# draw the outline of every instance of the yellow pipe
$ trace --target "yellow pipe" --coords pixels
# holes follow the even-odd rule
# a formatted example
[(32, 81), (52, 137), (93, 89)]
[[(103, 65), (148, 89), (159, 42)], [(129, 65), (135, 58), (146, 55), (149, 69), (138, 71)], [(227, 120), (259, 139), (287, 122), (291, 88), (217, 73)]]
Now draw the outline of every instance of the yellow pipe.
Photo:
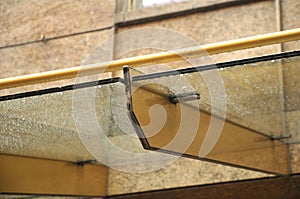
[(163, 52), (151, 54), (129, 58), (121, 59), (109, 62), (105, 62), (86, 66), (80, 66), (45, 72), (15, 77), (0, 79), (0, 90), (14, 87), (23, 86), (59, 80), (74, 78), (79, 75), (84, 76), (106, 72), (111, 72), (121, 70), (124, 65), (128, 65), (131, 67), (135, 67), (169, 62), (181, 60), (188, 58), (202, 56), (208, 54), (215, 54), (240, 50), (249, 48), (258, 47), (285, 42), (299, 40), (300, 38), (300, 28), (296, 29), (271, 33), (239, 39), (205, 45), (186, 48), (168, 52)]

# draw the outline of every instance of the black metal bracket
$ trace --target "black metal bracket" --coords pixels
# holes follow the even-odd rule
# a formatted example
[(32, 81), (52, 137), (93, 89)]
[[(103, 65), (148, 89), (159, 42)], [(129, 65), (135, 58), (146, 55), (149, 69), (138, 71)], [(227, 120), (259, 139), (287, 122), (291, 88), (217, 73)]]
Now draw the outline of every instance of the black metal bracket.
[(186, 93), (178, 94), (173, 94), (173, 93), (168, 96), (170, 102), (175, 104), (181, 102), (185, 102), (189, 101), (198, 100), (200, 99), (200, 94), (196, 92), (190, 92)]
[(127, 107), (127, 113), (134, 128), (141, 142), (143, 147), (146, 149), (150, 149), (150, 146), (144, 134), (140, 124), (139, 123), (133, 110), (132, 99), (132, 92), (131, 88), (132, 80), (130, 73), (130, 69), (128, 66), (124, 66), (123, 69), (124, 79), (125, 91)]
[(292, 137), (291, 133), (290, 135), (281, 135), (277, 136), (271, 135), (270, 138), (272, 140), (277, 140), (288, 139)]
[(82, 161), (79, 161), (75, 163), (79, 166), (83, 166), (87, 164), (96, 164), (97, 162), (97, 160), (86, 160)]

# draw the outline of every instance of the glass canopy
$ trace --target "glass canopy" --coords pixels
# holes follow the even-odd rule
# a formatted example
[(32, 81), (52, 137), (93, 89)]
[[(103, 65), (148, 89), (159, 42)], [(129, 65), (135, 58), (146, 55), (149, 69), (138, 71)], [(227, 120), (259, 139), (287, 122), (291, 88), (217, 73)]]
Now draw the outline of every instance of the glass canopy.
[[(300, 83), (299, 78), (300, 51), (281, 54), (185, 69), (133, 76), (130, 93), (134, 112), (143, 133), (136, 134), (137, 130), (128, 116), (128, 111), (124, 81), (121, 77), (55, 88), (4, 96), (0, 96), (0, 153), (76, 162), (94, 160), (122, 168), (125, 164), (135, 161), (172, 160), (170, 156), (160, 152), (165, 152), (175, 154), (182, 154), (186, 156), (274, 173), (288, 173), (288, 160), (287, 143), (294, 143), (300, 141), (299, 123), (297, 119), (300, 113), (299, 108)], [(204, 124), (208, 125), (205, 131), (217, 132), (205, 137), (213, 140), (200, 152), (204, 142), (205, 132), (197, 131)], [(275, 168), (269, 165), (260, 167), (258, 162), (264, 162), (262, 158), (271, 159), (278, 163)], [(180, 140), (170, 144), (175, 136), (167, 133), (181, 129)], [(137, 158), (130, 159), (131, 154), (150, 154), (151, 158), (147, 155)], [(144, 147), (159, 152), (145, 151), (138, 139), (143, 140)], [(174, 97), (178, 102), (171, 101), (169, 97)], [(254, 153), (238, 153), (249, 150)], [(209, 126), (213, 119), (216, 125)], [(159, 135), (170, 137), (164, 140)], [(120, 150), (127, 152), (119, 156)], [(244, 160), (244, 156), (249, 156), (249, 160)], [(110, 146), (118, 146), (116, 150)], [(222, 132), (223, 127), (228, 130)]]

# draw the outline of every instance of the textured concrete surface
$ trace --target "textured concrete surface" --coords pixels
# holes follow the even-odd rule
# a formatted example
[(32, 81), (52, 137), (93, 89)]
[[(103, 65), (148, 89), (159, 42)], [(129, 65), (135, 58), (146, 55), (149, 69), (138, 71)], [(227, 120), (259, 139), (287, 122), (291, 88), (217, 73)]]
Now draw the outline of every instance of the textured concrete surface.
[(290, 147), (291, 167), (291, 171), (294, 173), (299, 173), (300, 171), (300, 144), (298, 143), (296, 144), (291, 144)]
[(45, 42), (41, 42), (33, 44), (25, 45), (18, 47), (1, 49), (0, 52), (1, 62), (0, 60), (1, 68), (1, 78), (9, 77), (27, 74), (40, 72), (75, 66), (83, 64), (90, 54), (95, 47), (100, 44), (111, 35), (111, 30), (106, 30), (100, 32), (84, 34), (76, 36), (63, 38), (49, 41)]
[(278, 70), (278, 62), (267, 61), (269, 62), (263, 62), (239, 66), (222, 70), (219, 72), (222, 76), (224, 83), (226, 93), (227, 111), (229, 114), (237, 117), (237, 123), (243, 124), (257, 130), (270, 135), (279, 135), (282, 131), (282, 122), (280, 113), (284, 111), (280, 108), (281, 101), (279, 89)]
[(300, 111), (298, 108), (298, 110), (290, 111), (285, 113), (286, 125), (288, 135), (289, 133), (292, 137), (288, 140), (291, 142), (300, 142), (300, 123), (299, 119)]
[(274, 9), (274, 3), (271, 1), (263, 1), (245, 5), (228, 7), (218, 10), (214, 10), (192, 14), (182, 17), (175, 17), (147, 23), (136, 26), (126, 27), (120, 31), (133, 28), (138, 28), (158, 26), (158, 27), (169, 28), (182, 33), (192, 38), (201, 44), (205, 44), (234, 39), (276, 31), (276, 27)]
[[(76, 125), (80, 122), (84, 121), (84, 116), (75, 118), (76, 111), (81, 109), (75, 101), (84, 102), (88, 101), (88, 96), (84, 96), (76, 91), (70, 91), (60, 92), (12, 100), (0, 102), (0, 121), (1, 125), (0, 130), (0, 152), (7, 154), (24, 155), (24, 156), (73, 161), (78, 161), (95, 159), (87, 150), (82, 142), (78, 133)], [(95, 101), (95, 115), (100, 118), (99, 122), (104, 131), (108, 132), (111, 124), (108, 122), (111, 117), (111, 113), (109, 107), (111, 103), (111, 91), (110, 84), (97, 89), (92, 88), (86, 89), (80, 92), (95, 92), (95, 97), (91, 99)], [(80, 114), (84, 114), (83, 110)]]
[[(201, 45), (234, 39), (277, 31), (276, 29), (274, 1), (262, 1), (246, 5), (229, 7), (223, 9), (197, 13), (181, 17), (175, 17), (133, 26), (121, 28), (118, 31), (130, 30), (135, 28), (154, 27), (158, 27), (165, 28), (176, 31), (194, 40)], [(269, 54), (277, 52), (277, 48), (273, 46), (268, 46), (266, 47), (240, 51), (232, 53), (218, 55), (213, 57), (213, 62), (228, 60), (232, 60), (245, 57), (257, 56), (265, 54)], [(144, 41), (136, 41), (140, 43)]]
[[(300, 19), (299, 21), (300, 15), (300, 1), (296, 0), (282, 0), (282, 26), (284, 30), (287, 30), (296, 28), (300, 28)], [(300, 41), (296, 41), (292, 42), (289, 42), (284, 44), (284, 50), (287, 51), (299, 50), (300, 48)]]
[(115, 7), (114, 0), (104, 1), (93, 0), (81, 1), (76, 0), (76, 1), (69, 0), (65, 1), (59, 0), (52, 1), (44, 0), (36, 0), (22, 1), (22, 3), (17, 0), (4, 0), (0, 2), (0, 46), (4, 46), (28, 42), (32, 41), (41, 40), (43, 36), (49, 38), (94, 30), (108, 27), (113, 25), (114, 9)]
[(295, 57), (290, 59), (282, 61), (283, 69), (283, 77), (285, 93), (285, 107), (286, 111), (290, 111), (299, 110), (300, 108), (300, 103), (299, 99), (300, 93), (300, 78), (299, 80), (300, 69), (299, 67), (300, 57)]
[(238, 180), (250, 178), (257, 178), (266, 176), (268, 175), (262, 173), (244, 170), (206, 162), (195, 160), (180, 158), (175, 162), (168, 166), (162, 169), (153, 172), (143, 173), (131, 173), (121, 172), (117, 170), (110, 169), (109, 173), (108, 188), (108, 195), (127, 193), (151, 190), (163, 189), (167, 188), (187, 186), (191, 185), (212, 183), (229, 181), (234, 180)]
[[(6, 48), (0, 50), (0, 61), (1, 69), (0, 78), (4, 78), (53, 70), (95, 63), (102, 61), (107, 61), (111, 58), (110, 53), (111, 47), (107, 46), (99, 52), (98, 57), (95, 57), (95, 51), (97, 54), (97, 48), (100, 44), (111, 36), (112, 32), (111, 30), (107, 30), (98, 32), (83, 34), (75, 36), (58, 39), (45, 42), (40, 42), (32, 44), (24, 45), (18, 47)], [(36, 85), (20, 88), (4, 90), (0, 91), (1, 95), (29, 90), (46, 88), (47, 87), (70, 84), (74, 82), (74, 80), (66, 80), (64, 81)], [(100, 56), (106, 58), (101, 60), (100, 61)]]

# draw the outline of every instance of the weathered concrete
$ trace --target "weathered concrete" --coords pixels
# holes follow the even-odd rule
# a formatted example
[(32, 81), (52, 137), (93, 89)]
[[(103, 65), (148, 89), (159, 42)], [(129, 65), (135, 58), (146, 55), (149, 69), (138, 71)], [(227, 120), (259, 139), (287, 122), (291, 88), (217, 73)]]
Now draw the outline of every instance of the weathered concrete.
[(114, 21), (113, 18), (114, 16), (115, 0), (101, 1), (96, 0), (78, 1), (74, 1), (70, 0), (66, 1), (58, 0), (53, 1), (43, 0), (30, 0), (21, 2), (17, 0), (4, 0), (0, 2), (0, 47), (23, 43), (40, 40), (50, 38), (73, 34), (99, 29), (106, 28), (113, 25)]

